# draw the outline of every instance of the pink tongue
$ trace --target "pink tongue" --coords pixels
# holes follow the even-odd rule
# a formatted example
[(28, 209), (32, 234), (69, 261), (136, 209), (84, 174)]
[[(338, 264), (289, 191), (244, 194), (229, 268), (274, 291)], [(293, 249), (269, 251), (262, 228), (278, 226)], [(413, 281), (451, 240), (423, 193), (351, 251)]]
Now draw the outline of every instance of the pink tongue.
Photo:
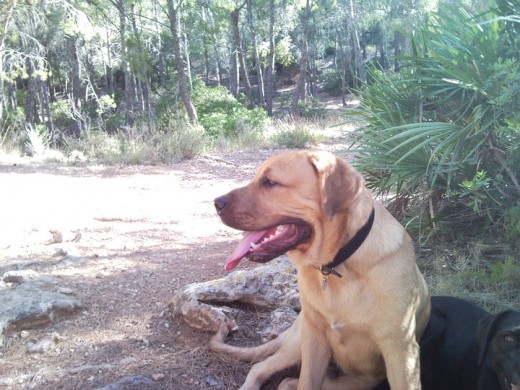
[(267, 230), (263, 231), (247, 232), (234, 251), (233, 254), (226, 259), (224, 267), (227, 271), (231, 270), (236, 267), (242, 258), (247, 254), (250, 249), (252, 243), (256, 243), (266, 234)]

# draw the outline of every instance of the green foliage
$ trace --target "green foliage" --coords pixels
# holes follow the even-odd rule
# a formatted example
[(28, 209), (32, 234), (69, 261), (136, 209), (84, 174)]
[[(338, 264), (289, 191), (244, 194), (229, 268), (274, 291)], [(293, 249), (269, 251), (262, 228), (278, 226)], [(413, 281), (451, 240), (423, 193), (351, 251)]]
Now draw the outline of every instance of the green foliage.
[(298, 103), (300, 116), (307, 118), (313, 119), (324, 118), (326, 110), (325, 109), (325, 105), (316, 97), (311, 97), (306, 101), (299, 101)]
[(473, 210), (474, 213), (481, 214), (483, 210), (483, 204), (487, 199), (486, 192), (489, 187), (491, 179), (487, 175), (485, 171), (481, 170), (482, 171), (477, 171), (475, 175), (472, 180), (463, 180), (460, 184), (461, 189), (457, 194), (469, 200), (465, 204), (466, 206)]
[(383, 73), (375, 69), (369, 70), (369, 78), (374, 81), (361, 90), (362, 108), (353, 113), (367, 124), (357, 133), (358, 156), (359, 166), (368, 173), (368, 184), (379, 192), (396, 194), (397, 204), (418, 205), (414, 211), (421, 213), (419, 232), (424, 233), (442, 227), (441, 221), (460, 219), (469, 211), (477, 216), (483, 216), (486, 225), (503, 221), (504, 213), (520, 196), (520, 188), (516, 180), (519, 175), (518, 143), (520, 135), (515, 114), (520, 104), (520, 69), (515, 58), (507, 58), (509, 44), (503, 40), (507, 23), (492, 15), (475, 15), (464, 7), (446, 7), (430, 18), (412, 39), (414, 55), (402, 59), (404, 71), (399, 74)]
[(328, 68), (323, 70), (322, 74), (320, 76), (320, 81), (322, 84), (322, 90), (334, 96), (338, 96), (341, 95), (341, 71), (336, 68)]
[[(277, 42), (275, 50), (276, 54), (276, 62), (281, 65), (285, 66), (289, 66), (295, 63), (295, 58), (293, 52), (293, 45), (291, 37), (289, 35), (285, 35)], [(265, 41), (260, 43), (258, 47), (259, 56), (263, 66), (268, 66), (269, 50), (269, 41)]]
[(201, 126), (193, 126), (180, 122), (175, 118), (171, 118), (169, 122), (163, 127), (159, 127), (157, 132), (152, 139), (151, 144), (155, 154), (154, 158), (164, 163), (177, 162), (186, 159), (191, 159), (203, 153), (208, 143), (207, 137), (204, 130)]
[(54, 124), (57, 128), (65, 129), (69, 127), (71, 122), (71, 109), (69, 101), (65, 100), (61, 100), (51, 103), (51, 110), (53, 118)]
[[(510, 254), (510, 248), (505, 245), (486, 245), (478, 241), (467, 244), (457, 239), (453, 246), (444, 247), (438, 246), (425, 258), (419, 260), (424, 273), (431, 291), (432, 295), (447, 295), (463, 297), (475, 302), (492, 311), (498, 311), (507, 307), (520, 309), (520, 260)], [(429, 265), (426, 261), (430, 261)]]
[(69, 155), (83, 154), (87, 159), (109, 164), (145, 164), (170, 163), (192, 158), (202, 153), (208, 144), (207, 138), (203, 129), (199, 126), (192, 126), (172, 115), (159, 123), (154, 131), (147, 133), (138, 133), (122, 131), (112, 134), (97, 130), (83, 134), (81, 140), (67, 139)]
[(513, 206), (508, 208), (505, 212), (505, 229), (507, 236), (509, 240), (515, 248), (520, 248), (520, 242), (517, 241), (520, 236), (520, 200)]
[(270, 137), (270, 141), (279, 147), (299, 149), (305, 148), (318, 143), (322, 138), (319, 133), (320, 125), (314, 122), (300, 119), (298, 120), (290, 120), (288, 119), (283, 121), (276, 121), (273, 125), (272, 135)]
[(17, 111), (9, 111), (0, 124), (0, 147), (5, 150), (9, 150), (16, 149), (22, 147), (26, 136), (25, 132), (25, 128), (24, 113), (19, 107)]
[(463, 273), (467, 281), (472, 281), (473, 288), (468, 288), (468, 292), (475, 294), (481, 291), (487, 291), (494, 297), (502, 302), (510, 302), (515, 303), (519, 301), (520, 297), (520, 262), (509, 255), (504, 261), (489, 262), (486, 266), (479, 268), (469, 268)]
[(261, 132), (267, 120), (267, 115), (263, 109), (257, 108), (249, 110), (239, 101), (232, 96), (227, 89), (221, 86), (217, 87), (207, 87), (199, 80), (194, 87), (192, 98), (197, 110), (199, 121), (205, 130), (207, 135), (212, 138), (216, 138), (220, 136), (231, 138), (235, 138), (241, 133), (250, 131), (257, 132)]
[(307, 147), (311, 144), (315, 144), (316, 140), (315, 136), (309, 131), (306, 129), (294, 129), (281, 132), (277, 134), (272, 137), (273, 142), (282, 147), (288, 148), (301, 149)]
[[(325, 106), (318, 98), (314, 97), (310, 97), (305, 101), (300, 100), (298, 103), (299, 116), (303, 118), (312, 119), (318, 119), (324, 117), (326, 111)], [(293, 98), (292, 93), (281, 93), (280, 99), (279, 116), (286, 116), (292, 114), (292, 100)]]

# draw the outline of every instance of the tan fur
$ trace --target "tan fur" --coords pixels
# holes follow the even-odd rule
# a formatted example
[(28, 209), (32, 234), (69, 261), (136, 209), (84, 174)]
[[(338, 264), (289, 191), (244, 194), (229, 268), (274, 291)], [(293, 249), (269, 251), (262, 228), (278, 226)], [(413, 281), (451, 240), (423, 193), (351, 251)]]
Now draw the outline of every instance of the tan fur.
[[(258, 361), (250, 370), (242, 389), (258, 389), (274, 372), (301, 363), (300, 378), (284, 380), (279, 387), (283, 389), (371, 389), (387, 377), (393, 390), (420, 389), (419, 350), (417, 341), (426, 326), (430, 311), (428, 291), (423, 277), (417, 267), (412, 242), (405, 230), (380, 203), (374, 201), (360, 174), (346, 162), (325, 152), (313, 151), (283, 153), (268, 160), (260, 166), (252, 183), (226, 194), (228, 204), (225, 215), (221, 214), (223, 221), (229, 225), (245, 231), (261, 230), (269, 226), (293, 219), (303, 220), (314, 228), (312, 238), (287, 253), (296, 267), (302, 310), (294, 324), (276, 339), (258, 347), (250, 348), (233, 347), (224, 343), (229, 328), (225, 323), (211, 341), (210, 347), (214, 351), (228, 353), (243, 360)], [(316, 268), (331, 261), (337, 252), (367, 221), (374, 206), (375, 210), (374, 224), (365, 242), (348, 260), (336, 268), (343, 276), (328, 275), (326, 288), (322, 288), (324, 276)], [(331, 358), (340, 367), (343, 376), (334, 380), (326, 378), (326, 370)], [(263, 185), (266, 179), (279, 184), (270, 188)]]

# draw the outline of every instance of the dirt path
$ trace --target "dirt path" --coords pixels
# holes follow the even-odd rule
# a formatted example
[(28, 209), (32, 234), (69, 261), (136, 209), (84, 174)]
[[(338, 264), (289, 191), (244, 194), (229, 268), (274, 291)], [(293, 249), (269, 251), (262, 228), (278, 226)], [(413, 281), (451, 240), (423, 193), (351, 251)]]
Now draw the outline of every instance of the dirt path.
[[(177, 289), (189, 283), (218, 278), (224, 275), (223, 260), (233, 248), (241, 234), (221, 224), (213, 209), (212, 199), (248, 181), (259, 163), (279, 151), (264, 150), (255, 152), (208, 156), (171, 166), (87, 167), (0, 165), (0, 276), (8, 271), (30, 269), (51, 277), (50, 289), (66, 291), (79, 299), (84, 307), (78, 314), (60, 319), (43, 328), (13, 331), (4, 336), (4, 348), (0, 350), (0, 389), (96, 389), (116, 382), (125, 377), (131, 377), (130, 385), (117, 388), (166, 389), (235, 388), (247, 372), (248, 365), (226, 360), (207, 351), (208, 334), (194, 331), (169, 315), (167, 305)], [(27, 353), (27, 346), (54, 335), (58, 342), (42, 353)], [(336, 129), (337, 136), (319, 147), (337, 151), (345, 146), (345, 136)]]

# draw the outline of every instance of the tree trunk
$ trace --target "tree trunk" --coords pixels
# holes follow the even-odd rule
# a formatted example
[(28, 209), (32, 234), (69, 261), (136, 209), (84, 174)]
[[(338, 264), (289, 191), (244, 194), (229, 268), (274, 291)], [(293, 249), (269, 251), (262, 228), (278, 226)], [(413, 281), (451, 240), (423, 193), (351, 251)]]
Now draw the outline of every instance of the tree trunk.
[(247, 6), (248, 22), (251, 33), (251, 38), (256, 69), (257, 75), (257, 94), (258, 104), (263, 107), (265, 107), (265, 98), (264, 85), (263, 74), (259, 56), (257, 44), (256, 33), (254, 26), (252, 8), (252, 0), (247, 0)]
[(340, 69), (341, 85), (341, 94), (342, 102), (343, 106), (346, 106), (346, 69), (346, 62), (347, 60), (343, 46), (343, 44), (341, 39), (342, 37), (340, 33), (339, 28), (336, 28), (337, 45), (339, 52)]
[(2, 123), (3, 118), (4, 96), (4, 79), (2, 73), (3, 72), (4, 44), (7, 33), (12, 16), (13, 9), (17, 6), (17, 0), (11, 0), (5, 4), (0, 7), (0, 13), (2, 16), (0, 24), (1, 28), (0, 29), (0, 123)]
[(50, 104), (49, 96), (50, 96), (49, 90), (49, 86), (48, 81), (44, 80), (40, 80), (39, 85), (40, 83), (40, 99), (42, 107), (42, 116), (45, 120), (52, 147), (56, 147), (57, 143), (57, 135), (55, 132)]
[(269, 116), (273, 116), (273, 100), (275, 92), (276, 83), (275, 64), (275, 53), (276, 49), (275, 42), (275, 36), (274, 31), (276, 11), (275, 4), (275, 0), (270, 0), (269, 5), (269, 56), (267, 72), (266, 91), (266, 108)]
[(33, 64), (28, 60), (27, 69), (28, 76), (27, 83), (27, 92), (25, 102), (25, 121), (31, 124), (35, 123), (39, 123), (36, 113), (37, 100), (36, 81), (34, 75), (34, 71)]
[(349, 22), (348, 24), (350, 28), (351, 37), (353, 52), (354, 60), (356, 65), (357, 71), (357, 75), (360, 81), (365, 82), (366, 80), (365, 69), (364, 67), (359, 38), (359, 35), (356, 24), (356, 19), (353, 0), (349, 0)]
[(73, 35), (68, 38), (69, 59), (71, 68), (69, 76), (69, 80), (71, 87), (70, 101), (71, 105), (72, 117), (71, 132), (73, 136), (79, 139), (81, 135), (82, 127), (82, 115), (81, 98), (82, 92), (81, 83), (80, 62), (77, 45), (77, 36)]
[(299, 75), (295, 91), (294, 92), (292, 102), (292, 111), (295, 116), (299, 116), (299, 111), (298, 104), (300, 99), (305, 100), (306, 98), (306, 84), (308, 61), (308, 46), (307, 42), (308, 38), (308, 24), (310, 16), (310, 0), (306, 0), (306, 5), (303, 18), (303, 32), (301, 48), (301, 55), (300, 62)]
[(207, 85), (209, 84), (210, 74), (211, 67), (208, 52), (207, 43), (205, 39), (204, 38), (202, 42), (203, 44), (203, 49), (204, 67), (204, 71), (205, 77), (204, 75), (205, 84)]
[(243, 6), (242, 6), (233, 10), (230, 14), (230, 21), (232, 30), (232, 34), (233, 50), (238, 56), (238, 71), (240, 79), (244, 86), (245, 93), (247, 97), (249, 104), (249, 108), (253, 108), (254, 104), (252, 93), (252, 89), (248, 75), (248, 72), (241, 44), (240, 34), (239, 27), (239, 19), (240, 11)]
[(126, 23), (125, 4), (124, 0), (118, 0), (117, 6), (119, 14), (119, 27), (121, 51), (121, 65), (124, 76), (125, 100), (125, 128), (132, 128), (135, 123), (135, 88), (133, 75), (131, 73), (129, 63), (128, 64), (126, 41)]
[(193, 87), (192, 77), (191, 70), (191, 62), (189, 48), (189, 44), (188, 37), (184, 28), (183, 37), (183, 44), (186, 61), (187, 78), (190, 87), (190, 91)]
[(195, 124), (199, 123), (195, 107), (192, 102), (190, 94), (186, 82), (186, 75), (184, 69), (184, 61), (182, 55), (180, 44), (181, 35), (180, 28), (180, 13), (179, 11), (180, 3), (175, 7), (173, 2), (175, 0), (167, 0), (168, 10), (168, 15), (170, 22), (170, 26), (172, 34), (172, 41), (176, 65), (179, 93), (184, 105), (189, 118), (190, 123)]
[(403, 55), (404, 52), (405, 38), (403, 34), (397, 31), (395, 31), (394, 36), (394, 71), (399, 73), (400, 69), (400, 59), (399, 57)]
[[(229, 89), (231, 93), (235, 98), (239, 98), (239, 76), (238, 53), (235, 48), (233, 43), (231, 43), (231, 48), (229, 58)], [(234, 40), (231, 38), (231, 42)]]
[(205, 7), (203, 9), (203, 20), (207, 20), (211, 27), (212, 35), (213, 46), (215, 59), (215, 73), (218, 85), (221, 85), (221, 81), (222, 67), (220, 55), (218, 50), (218, 46), (217, 42), (218, 42), (217, 36), (215, 32), (215, 23), (213, 17), (209, 8)]

